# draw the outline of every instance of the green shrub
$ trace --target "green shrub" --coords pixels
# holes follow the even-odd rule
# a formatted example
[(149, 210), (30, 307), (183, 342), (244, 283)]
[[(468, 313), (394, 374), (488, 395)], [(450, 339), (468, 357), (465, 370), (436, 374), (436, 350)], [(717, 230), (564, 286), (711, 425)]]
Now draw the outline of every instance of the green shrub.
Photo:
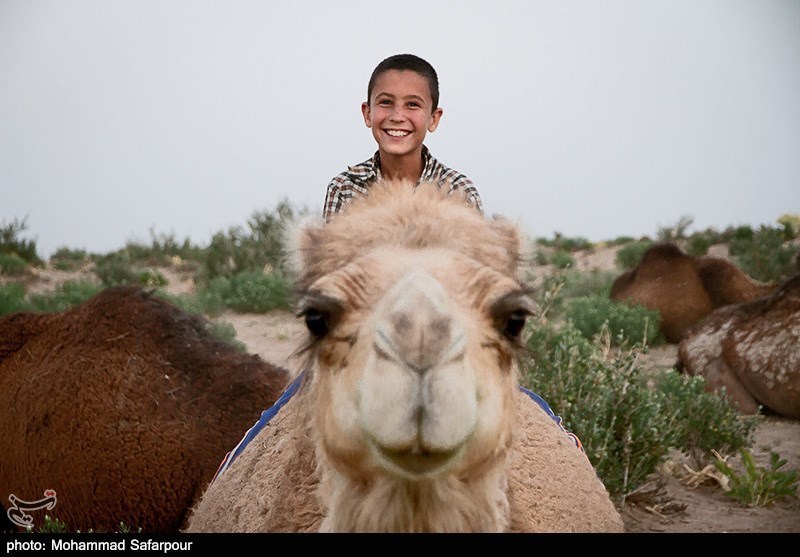
[(28, 263), (22, 258), (15, 253), (0, 253), (0, 275), (3, 275), (13, 277), (18, 277), (24, 275), (28, 269)]
[(559, 250), (553, 253), (550, 258), (550, 262), (556, 267), (560, 269), (564, 269), (574, 267), (575, 263), (574, 257), (567, 251), (559, 249)]
[(261, 272), (266, 269), (285, 271), (286, 250), (284, 237), (287, 224), (299, 214), (303, 214), (305, 210), (298, 213), (290, 204), (288, 199), (280, 202), (273, 212), (262, 211), (254, 213), (248, 221), (246, 229), (242, 227), (234, 227), (225, 232), (219, 232), (212, 237), (209, 247), (205, 251), (198, 281), (205, 283), (216, 277), (230, 277), (243, 272)]
[(31, 265), (40, 265), (42, 261), (37, 254), (36, 241), (28, 239), (21, 238), (22, 233), (27, 229), (26, 217), (21, 220), (15, 218), (12, 222), (0, 224), (0, 254), (14, 254), (16, 255)]
[(54, 268), (65, 271), (73, 271), (78, 270), (84, 266), (89, 260), (89, 256), (85, 250), (75, 250), (64, 247), (60, 247), (50, 258), (50, 262)]
[(130, 263), (146, 266), (169, 266), (175, 257), (187, 260), (203, 260), (205, 250), (192, 244), (188, 238), (181, 242), (177, 240), (174, 234), (157, 234), (152, 228), (149, 232), (150, 236), (150, 244), (131, 241), (122, 249), (115, 253)]
[(560, 271), (544, 276), (541, 285), (535, 290), (534, 297), (537, 305), (545, 311), (550, 317), (558, 317), (563, 316), (566, 303), (571, 299), (586, 296), (594, 296), (609, 297), (612, 283), (616, 279), (617, 273), (610, 271), (599, 271), (595, 270), (589, 271), (568, 270)]
[(165, 287), (168, 283), (167, 279), (159, 271), (151, 270), (146, 270), (139, 273), (138, 278), (138, 282), (141, 286), (153, 288), (154, 287)]
[(613, 246), (619, 246), (631, 243), (636, 241), (636, 239), (632, 237), (628, 236), (619, 236), (608, 242), (608, 245)]
[(663, 342), (659, 332), (660, 318), (658, 311), (648, 309), (642, 306), (631, 306), (621, 303), (615, 302), (604, 296), (593, 295), (569, 299), (566, 304), (566, 316), (586, 338), (592, 339), (606, 327), (610, 330), (612, 342), (616, 344), (625, 341), (650, 345)]
[(64, 311), (87, 300), (100, 292), (104, 288), (96, 283), (84, 280), (71, 280), (66, 281), (52, 292), (41, 294), (33, 294), (29, 296), (29, 302), (32, 311), (48, 313)]
[(290, 308), (291, 282), (283, 273), (275, 272), (268, 274), (257, 272), (244, 272), (234, 275), (230, 280), (230, 289), (223, 298), (226, 306), (239, 312), (265, 313), (277, 309), (286, 309)]
[(659, 242), (672, 242), (676, 240), (685, 238), (687, 230), (694, 220), (693, 216), (687, 215), (683, 215), (674, 226), (668, 227), (663, 227), (658, 230), (656, 236)]
[(644, 252), (654, 245), (649, 241), (638, 241), (633, 243), (625, 245), (619, 249), (616, 255), (616, 262), (617, 266), (623, 269), (632, 269), (637, 266)]
[(552, 240), (542, 237), (536, 240), (539, 244), (559, 250), (570, 252), (573, 252), (588, 249), (592, 247), (592, 243), (587, 239), (582, 237), (577, 237), (571, 238), (562, 236), (560, 233), (556, 232)]
[(725, 494), (747, 506), (768, 506), (778, 500), (797, 497), (798, 489), (798, 473), (797, 469), (786, 471), (780, 469), (787, 463), (786, 459), (781, 459), (778, 453), (770, 450), (770, 459), (769, 468), (757, 467), (749, 451), (742, 449), (740, 452), (744, 468), (743, 473), (739, 474), (723, 459), (716, 459), (715, 466), (730, 479), (730, 488)]
[(636, 367), (636, 351), (620, 351), (617, 357), (609, 361), (600, 345), (587, 339), (568, 321), (560, 330), (546, 323), (534, 328), (527, 344), (531, 356), (522, 360), (522, 383), (544, 398), (555, 412), (563, 418), (565, 428), (574, 433), (581, 439), (587, 455), (609, 492), (617, 499), (624, 500), (625, 496), (640, 486), (666, 456), (669, 448), (673, 443), (668, 421), (659, 395), (647, 387)]
[(140, 272), (133, 268), (128, 258), (124, 254), (117, 252), (98, 257), (95, 263), (94, 273), (100, 280), (104, 286), (132, 285), (139, 284), (140, 276)]
[(12, 313), (30, 311), (30, 307), (26, 299), (25, 287), (20, 284), (11, 282), (9, 283), (0, 283), (0, 315), (4, 315)]
[(790, 214), (786, 213), (777, 219), (777, 223), (782, 226), (787, 239), (791, 239), (800, 237), (800, 214)]
[(693, 235), (688, 239), (686, 247), (686, 253), (692, 256), (698, 257), (707, 255), (709, 249), (712, 244), (710, 239), (704, 235)]
[(222, 341), (233, 346), (235, 348), (240, 352), (245, 353), (247, 352), (247, 346), (242, 342), (236, 338), (236, 329), (230, 322), (214, 321), (209, 323), (209, 330), (212, 335)]
[(541, 250), (536, 250), (534, 257), (534, 262), (538, 265), (542, 266), (550, 264), (550, 259), (547, 253)]
[(608, 297), (610, 296), (611, 286), (619, 274), (613, 271), (600, 271), (595, 269), (588, 271), (580, 271), (574, 270), (568, 271), (563, 274), (564, 280), (564, 286), (562, 292), (563, 296), (568, 299), (584, 296), (590, 296), (594, 295)]
[(799, 248), (789, 245), (785, 245), (785, 235), (783, 230), (762, 226), (757, 232), (750, 230), (751, 234), (733, 238), (730, 243), (730, 252), (735, 258), (738, 266), (751, 277), (762, 282), (772, 282), (781, 280), (787, 277), (795, 271), (795, 257)]
[(755, 417), (745, 417), (740, 414), (732, 400), (723, 392), (705, 392), (705, 379), (701, 376), (687, 376), (671, 370), (661, 374), (656, 381), (656, 389), (664, 395), (665, 408), (669, 413), (671, 428), (676, 437), (676, 448), (688, 454), (698, 469), (710, 462), (712, 451), (725, 455), (732, 454), (751, 445), (756, 421)]

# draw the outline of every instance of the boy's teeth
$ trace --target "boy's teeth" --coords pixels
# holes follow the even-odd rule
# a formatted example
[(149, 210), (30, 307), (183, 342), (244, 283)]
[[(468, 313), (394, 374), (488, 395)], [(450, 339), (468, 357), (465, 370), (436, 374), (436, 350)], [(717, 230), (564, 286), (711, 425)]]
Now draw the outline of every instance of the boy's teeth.
[(398, 136), (396, 137), (407, 135), (408, 132), (395, 130), (387, 130), (387, 134), (394, 136)]

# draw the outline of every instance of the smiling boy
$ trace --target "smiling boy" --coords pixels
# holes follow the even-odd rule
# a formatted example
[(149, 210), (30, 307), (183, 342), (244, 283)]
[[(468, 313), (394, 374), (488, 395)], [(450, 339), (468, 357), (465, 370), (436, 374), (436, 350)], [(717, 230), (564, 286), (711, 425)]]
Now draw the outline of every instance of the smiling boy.
[(378, 150), (371, 159), (349, 168), (332, 179), (327, 188), (323, 216), (327, 222), (354, 198), (367, 194), (371, 185), (380, 180), (405, 180), (418, 185), (423, 182), (433, 182), (450, 193), (461, 190), (465, 194), (467, 201), (483, 214), (481, 199), (471, 180), (464, 175), (443, 165), (432, 156), (423, 142), (428, 132), (435, 132), (444, 111), (438, 106), (439, 96), (438, 77), (434, 69), (427, 61), (410, 54), (398, 54), (385, 59), (374, 69), (368, 85), (367, 100), (361, 104), (362, 116), (378, 145)]

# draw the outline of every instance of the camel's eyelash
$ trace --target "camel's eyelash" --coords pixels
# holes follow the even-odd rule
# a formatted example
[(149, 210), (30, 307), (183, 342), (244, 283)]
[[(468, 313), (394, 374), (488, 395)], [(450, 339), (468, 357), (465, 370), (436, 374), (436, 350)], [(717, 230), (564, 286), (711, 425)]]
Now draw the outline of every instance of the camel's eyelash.
[(520, 342), (520, 335), (525, 326), (528, 317), (534, 314), (534, 305), (528, 289), (523, 289), (503, 295), (490, 306), (489, 311), (496, 328), (503, 336), (517, 346)]
[(317, 340), (322, 339), (333, 330), (343, 312), (343, 307), (340, 301), (330, 296), (325, 295), (318, 292), (311, 291), (301, 294), (296, 316), (305, 318), (306, 326), (313, 337)]

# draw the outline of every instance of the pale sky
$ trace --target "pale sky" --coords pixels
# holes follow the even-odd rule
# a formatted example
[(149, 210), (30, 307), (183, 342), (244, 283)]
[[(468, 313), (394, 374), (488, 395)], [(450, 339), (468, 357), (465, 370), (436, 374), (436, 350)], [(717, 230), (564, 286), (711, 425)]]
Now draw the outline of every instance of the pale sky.
[(0, 0), (0, 224), (27, 217), (29, 233), (45, 258), (61, 246), (104, 254), (132, 241), (150, 242), (150, 230), (206, 245), (214, 233), (245, 223), (256, 210), (272, 210), (281, 198), (321, 213), (327, 183), (339, 172), (370, 157), (377, 147), (359, 112), (371, 70), (386, 56), (408, 51), (429, 60), (439, 73), (443, 117), (439, 129), (425, 140), (435, 157), (474, 180), (487, 211), (518, 220), (532, 237), (581, 236), (594, 241), (654, 234), (687, 214), (695, 219), (690, 231), (739, 225), (773, 225), (783, 213), (800, 213), (800, 0), (433, 0), (386, 3), (372, 1)]

